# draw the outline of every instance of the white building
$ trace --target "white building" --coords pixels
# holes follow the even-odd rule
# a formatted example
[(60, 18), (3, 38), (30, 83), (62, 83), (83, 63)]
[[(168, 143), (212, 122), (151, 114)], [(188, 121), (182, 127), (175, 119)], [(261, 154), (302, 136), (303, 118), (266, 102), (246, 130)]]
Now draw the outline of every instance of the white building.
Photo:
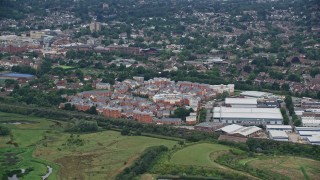
[(320, 132), (314, 131), (299, 131), (298, 135), (299, 134), (301, 138), (301, 139), (305, 139), (305, 140), (309, 137), (316, 136), (320, 136)]
[(292, 126), (288, 125), (266, 125), (266, 131), (276, 130), (277, 131), (282, 131), (286, 132), (291, 133), (293, 130)]
[(186, 118), (186, 123), (189, 124), (195, 124), (197, 119), (196, 120), (196, 115), (192, 114), (191, 116), (191, 113), (189, 117), (188, 115)]
[(230, 135), (239, 136), (248, 137), (252, 137), (256, 135), (261, 132), (262, 132), (262, 129), (256, 126), (252, 126), (246, 127), (235, 124), (231, 124), (233, 125), (228, 125), (224, 127), (217, 130), (216, 131), (224, 132), (225, 133)]
[(320, 145), (320, 136), (313, 136), (311, 137), (307, 137), (307, 140), (310, 144), (315, 145)]
[(301, 131), (313, 131), (320, 132), (320, 127), (295, 127), (295, 131), (298, 133)]
[(272, 96), (272, 93), (263, 92), (257, 91), (245, 91), (241, 93), (240, 94), (240, 95), (248, 97), (258, 98), (262, 98)]
[(269, 138), (273, 140), (280, 141), (289, 141), (289, 138), (286, 132), (283, 131), (271, 130), (267, 133), (269, 133)]
[(320, 119), (316, 119), (315, 117), (301, 117), (302, 125), (302, 126), (307, 127), (320, 127)]
[(225, 104), (227, 107), (242, 108), (256, 108), (257, 106), (257, 99), (253, 98), (226, 98), (225, 100)]
[(214, 122), (226, 123), (227, 124), (238, 124), (257, 125), (278, 124), (282, 124), (283, 118), (281, 113), (279, 109), (275, 108), (243, 108), (221, 107), (214, 107), (213, 112), (213, 118)]

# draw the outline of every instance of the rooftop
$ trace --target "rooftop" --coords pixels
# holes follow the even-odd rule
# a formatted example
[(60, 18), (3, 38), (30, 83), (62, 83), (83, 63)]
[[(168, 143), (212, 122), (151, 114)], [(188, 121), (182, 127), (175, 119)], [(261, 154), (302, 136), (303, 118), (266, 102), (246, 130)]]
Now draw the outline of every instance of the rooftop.
[(229, 134), (239, 134), (245, 136), (247, 136), (260, 130), (261, 130), (261, 128), (254, 126), (245, 127), (240, 125), (234, 124), (230, 125), (228, 125), (224, 127), (217, 130), (218, 131), (222, 131)]
[(320, 136), (310, 136), (312, 137), (307, 137), (307, 140), (311, 143), (320, 143)]
[(283, 131), (282, 131), (273, 130), (269, 131), (269, 134), (274, 138), (288, 138), (288, 137), (287, 133)]
[(292, 126), (288, 125), (266, 125), (266, 129), (292, 129)]
[(226, 98), (225, 100), (225, 104), (240, 104), (253, 105), (257, 105), (257, 99), (253, 98)]
[(213, 117), (216, 118), (236, 118), (241, 119), (239, 118), (258, 119), (282, 119), (282, 115), (279, 109), (275, 108), (242, 108), (222, 107), (214, 107), (214, 112)]
[(314, 131), (299, 131), (299, 134), (302, 136), (307, 136), (320, 135), (320, 132)]
[(263, 97), (272, 95), (272, 94), (267, 92), (253, 91), (245, 91), (241, 93), (240, 94), (240, 95), (254, 97)]
[(221, 131), (225, 132), (229, 134), (243, 127), (243, 126), (235, 124), (231, 124), (233, 125), (229, 125), (219, 129), (216, 131)]

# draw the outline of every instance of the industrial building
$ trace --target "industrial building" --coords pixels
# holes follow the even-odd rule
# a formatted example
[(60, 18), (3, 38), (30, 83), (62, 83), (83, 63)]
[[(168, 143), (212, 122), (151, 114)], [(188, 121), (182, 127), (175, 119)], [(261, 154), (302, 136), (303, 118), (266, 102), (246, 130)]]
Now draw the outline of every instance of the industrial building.
[(217, 130), (215, 131), (220, 132), (221, 132), (225, 134), (236, 136), (245, 137), (251, 137), (258, 136), (258, 134), (262, 132), (262, 129), (256, 126), (252, 126), (246, 127), (240, 125), (234, 124), (230, 125), (228, 125), (224, 127)]
[(301, 139), (305, 139), (305, 141), (308, 137), (319, 136), (320, 136), (320, 132), (314, 131), (299, 131), (299, 133), (298, 133)]
[(237, 124), (254, 125), (281, 124), (282, 124), (283, 120), (282, 114), (281, 113), (279, 109), (275, 108), (242, 108), (222, 107), (214, 107), (213, 112), (213, 121), (228, 124)]
[(302, 126), (307, 127), (320, 127), (320, 119), (315, 117), (301, 117), (302, 125)]
[(226, 98), (225, 100), (225, 104), (227, 107), (242, 108), (256, 108), (257, 106), (257, 99), (253, 98)]
[(282, 131), (286, 132), (291, 133), (293, 130), (292, 126), (288, 125), (266, 125), (266, 129), (267, 133), (269, 131), (275, 130), (278, 131)]
[(245, 91), (239, 94), (242, 96), (256, 98), (261, 98), (268, 97), (272, 96), (272, 93), (263, 92), (257, 91)]
[(284, 131), (271, 130), (267, 133), (269, 133), (269, 138), (273, 140), (280, 141), (289, 141), (289, 138), (286, 132)]
[(307, 137), (307, 140), (310, 144), (315, 145), (320, 145), (320, 136), (313, 136), (311, 137)]
[(297, 133), (299, 133), (301, 131), (315, 131), (320, 132), (320, 127), (295, 127), (296, 134)]

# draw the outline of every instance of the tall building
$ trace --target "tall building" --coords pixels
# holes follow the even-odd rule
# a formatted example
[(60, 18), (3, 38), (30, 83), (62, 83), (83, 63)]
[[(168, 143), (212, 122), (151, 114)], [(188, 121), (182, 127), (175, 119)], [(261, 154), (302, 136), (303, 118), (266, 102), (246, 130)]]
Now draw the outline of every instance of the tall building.
[(90, 31), (93, 32), (97, 32), (101, 30), (101, 24), (98, 22), (92, 22), (90, 25)]

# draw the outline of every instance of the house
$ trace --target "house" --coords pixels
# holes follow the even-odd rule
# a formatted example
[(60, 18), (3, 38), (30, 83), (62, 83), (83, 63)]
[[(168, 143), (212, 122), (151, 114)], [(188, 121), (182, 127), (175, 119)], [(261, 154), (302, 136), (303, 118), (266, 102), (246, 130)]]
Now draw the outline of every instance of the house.
[(153, 113), (151, 112), (146, 112), (138, 110), (134, 110), (133, 113), (133, 118), (139, 122), (144, 123), (152, 123)]
[(110, 90), (111, 85), (108, 83), (96, 83), (95, 87), (97, 88), (95, 89), (103, 89)]
[(196, 115), (193, 114), (192, 116), (191, 113), (189, 117), (188, 115), (186, 118), (186, 123), (190, 125), (195, 124), (197, 120)]

